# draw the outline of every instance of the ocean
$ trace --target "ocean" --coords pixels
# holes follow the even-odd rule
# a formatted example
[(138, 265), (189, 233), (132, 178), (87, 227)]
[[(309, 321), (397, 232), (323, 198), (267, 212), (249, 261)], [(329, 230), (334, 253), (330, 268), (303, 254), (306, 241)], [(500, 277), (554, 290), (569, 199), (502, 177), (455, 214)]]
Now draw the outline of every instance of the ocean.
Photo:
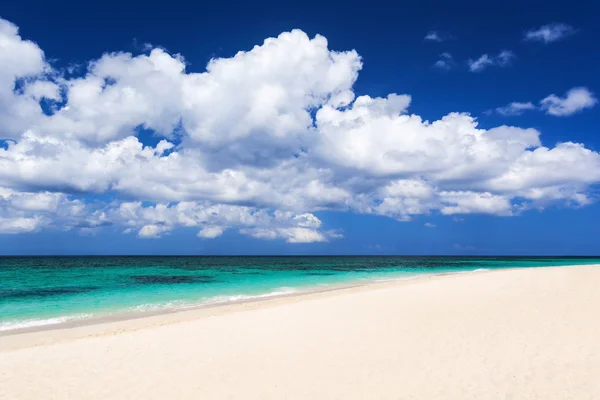
[(97, 317), (127, 315), (132, 313), (163, 312), (285, 295), (299, 292), (326, 290), (341, 286), (388, 280), (412, 279), (421, 276), (494, 269), (589, 264), (600, 264), (600, 258), (577, 257), (567, 258), (525, 257), (372, 257), (317, 256), (313, 257), (231, 257), (211, 256), (169, 257), (115, 256), (111, 257), (0, 257), (0, 331), (6, 332), (17, 329), (39, 327), (89, 319)]

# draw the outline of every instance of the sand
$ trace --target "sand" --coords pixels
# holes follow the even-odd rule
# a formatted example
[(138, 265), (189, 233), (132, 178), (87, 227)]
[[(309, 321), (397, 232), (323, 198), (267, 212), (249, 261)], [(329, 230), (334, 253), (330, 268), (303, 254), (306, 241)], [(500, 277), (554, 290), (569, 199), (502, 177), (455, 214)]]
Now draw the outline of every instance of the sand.
[(97, 325), (0, 337), (0, 399), (457, 399), (600, 399), (600, 266), (510, 270), (451, 275), (403, 282), (373, 284), (356, 288)]

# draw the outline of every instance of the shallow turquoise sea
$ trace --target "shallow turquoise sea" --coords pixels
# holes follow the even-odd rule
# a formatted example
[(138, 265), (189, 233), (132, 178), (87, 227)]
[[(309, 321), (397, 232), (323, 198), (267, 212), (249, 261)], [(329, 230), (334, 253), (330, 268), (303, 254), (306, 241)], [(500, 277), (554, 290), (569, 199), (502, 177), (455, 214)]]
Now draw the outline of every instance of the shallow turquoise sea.
[(542, 258), (488, 257), (484, 258), (444, 257), (207, 257), (0, 257), (0, 331), (62, 323), (68, 321), (132, 312), (172, 310), (294, 293), (302, 291), (325, 289), (332, 286), (391, 279), (408, 279), (418, 276), (472, 271), (480, 269), (491, 269), (590, 264), (600, 264), (600, 258)]

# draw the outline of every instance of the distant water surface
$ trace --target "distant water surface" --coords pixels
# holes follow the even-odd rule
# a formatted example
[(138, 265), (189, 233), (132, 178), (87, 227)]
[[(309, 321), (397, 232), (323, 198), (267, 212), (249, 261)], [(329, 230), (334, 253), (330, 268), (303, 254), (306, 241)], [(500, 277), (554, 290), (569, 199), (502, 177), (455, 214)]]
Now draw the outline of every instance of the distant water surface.
[(0, 257), (0, 331), (48, 325), (81, 319), (122, 313), (184, 309), (198, 306), (289, 294), (301, 291), (320, 290), (342, 285), (390, 279), (408, 279), (422, 275), (464, 272), (482, 269), (491, 269), (590, 264), (600, 264), (600, 258), (489, 257), (483, 258), (457, 257), (173, 257)]

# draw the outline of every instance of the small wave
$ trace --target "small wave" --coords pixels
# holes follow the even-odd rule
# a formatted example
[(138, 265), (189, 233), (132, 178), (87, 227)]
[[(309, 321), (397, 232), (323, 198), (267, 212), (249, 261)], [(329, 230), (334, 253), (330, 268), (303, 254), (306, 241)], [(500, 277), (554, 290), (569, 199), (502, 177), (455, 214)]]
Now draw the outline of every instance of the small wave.
[(164, 303), (152, 303), (142, 304), (128, 308), (127, 311), (132, 312), (149, 312), (167, 310), (175, 310), (191, 308), (197, 305), (195, 304), (179, 300), (175, 300)]
[(413, 275), (397, 277), (393, 277), (376, 279), (372, 282), (389, 282), (406, 281), (413, 280), (433, 275), (431, 274), (417, 274)]
[(400, 281), (404, 281), (418, 279), (422, 278), (439, 276), (459, 274), (466, 274), (474, 272), (478, 272), (491, 271), (487, 268), (476, 268), (478, 269), (470, 270), (457, 271), (437, 272), (418, 274), (394, 278), (388, 278), (378, 279), (373, 282), (385, 282)]
[(57, 317), (45, 319), (34, 319), (20, 320), (1, 322), (0, 325), (0, 332), (5, 331), (28, 328), (39, 327), (49, 325), (54, 325), (63, 323), (74, 320), (78, 320), (88, 318), (92, 316), (91, 314), (80, 314), (76, 315)]
[(204, 305), (209, 305), (231, 303), (250, 300), (288, 295), (296, 292), (295, 288), (282, 287), (275, 291), (261, 294), (251, 295), (246, 294), (226, 295), (221, 295), (208, 298), (194, 302), (179, 300), (170, 301), (165, 303), (151, 303), (134, 306), (127, 309), (130, 312), (151, 312), (173, 310), (182, 310), (200, 307)]
[(455, 271), (439, 274), (440, 275), (445, 275), (464, 274), (469, 274), (475, 272), (481, 272), (488, 271), (491, 269), (485, 268), (476, 268), (478, 269), (471, 270)]
[(262, 294), (252, 295), (240, 294), (236, 295), (224, 296), (216, 296), (209, 299), (204, 304), (213, 304), (230, 303), (243, 301), (257, 299), (273, 297), (282, 296), (292, 294), (297, 292), (295, 288), (283, 287), (275, 291), (270, 292)]

